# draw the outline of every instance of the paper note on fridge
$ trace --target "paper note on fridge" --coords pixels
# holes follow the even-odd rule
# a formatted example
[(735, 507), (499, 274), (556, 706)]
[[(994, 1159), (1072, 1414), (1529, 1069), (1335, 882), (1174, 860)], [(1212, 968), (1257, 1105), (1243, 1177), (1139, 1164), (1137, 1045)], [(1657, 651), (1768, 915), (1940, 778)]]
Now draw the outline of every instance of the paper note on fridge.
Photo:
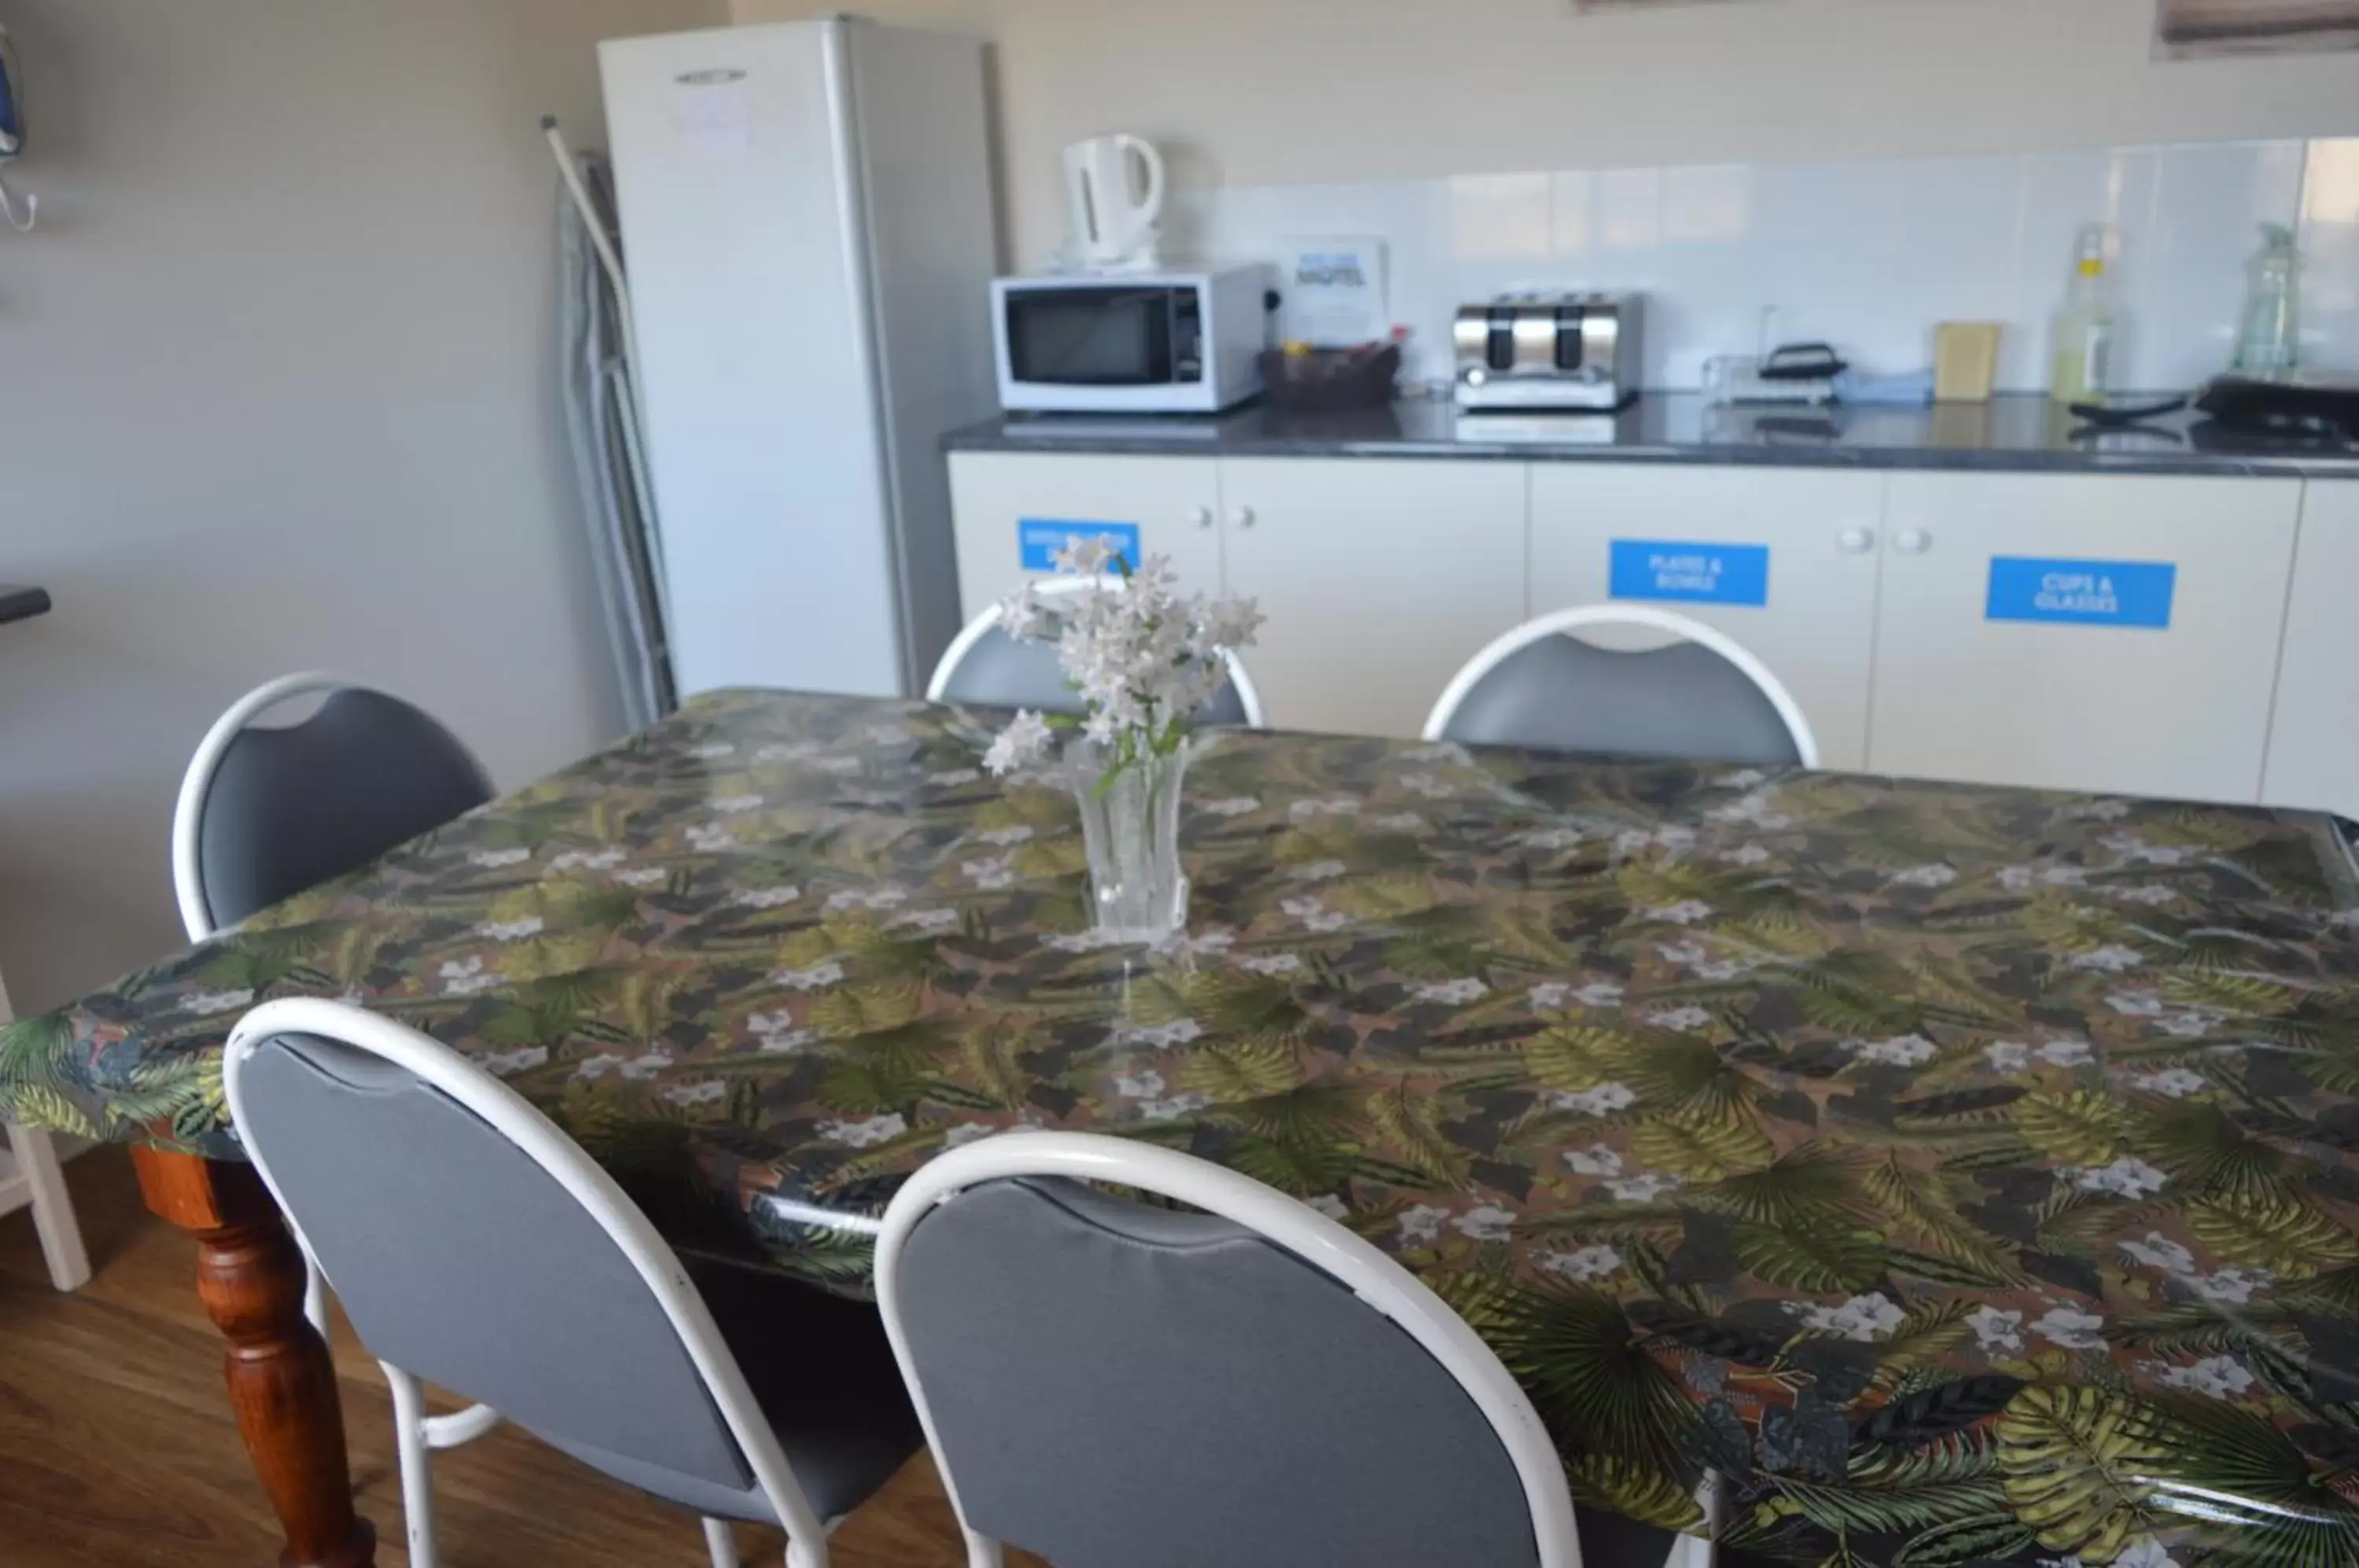
[(675, 114), (685, 144), (701, 152), (724, 152), (744, 149), (751, 145), (754, 105), (751, 85), (743, 71), (717, 70), (686, 72), (675, 80)]

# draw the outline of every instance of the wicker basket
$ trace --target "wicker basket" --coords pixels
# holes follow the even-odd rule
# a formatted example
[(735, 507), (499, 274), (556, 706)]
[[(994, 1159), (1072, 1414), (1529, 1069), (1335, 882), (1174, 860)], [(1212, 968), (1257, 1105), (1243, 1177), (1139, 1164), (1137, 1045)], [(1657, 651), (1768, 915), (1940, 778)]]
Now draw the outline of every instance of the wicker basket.
[(1262, 354), (1261, 364), (1266, 399), (1273, 408), (1333, 411), (1383, 407), (1392, 402), (1402, 357), (1398, 344), (1387, 344), (1378, 350), (1313, 350), (1310, 354)]

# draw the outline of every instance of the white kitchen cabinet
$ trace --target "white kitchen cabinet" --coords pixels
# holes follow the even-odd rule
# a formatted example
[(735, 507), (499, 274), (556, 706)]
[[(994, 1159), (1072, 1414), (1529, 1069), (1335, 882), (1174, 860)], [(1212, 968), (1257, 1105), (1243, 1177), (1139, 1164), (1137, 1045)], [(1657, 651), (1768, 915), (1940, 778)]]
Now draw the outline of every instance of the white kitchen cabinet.
[(2321, 480), (2309, 483), (2292, 580), (2263, 797), (2272, 804), (2329, 810), (2359, 819), (2359, 483)]
[(2172, 476), (2072, 476), (1897, 473), (1889, 480), (1869, 762), (1875, 771), (1929, 778), (2245, 802), (2258, 799), (2303, 485), (2299, 481)]
[(1222, 462), (1222, 484), (1228, 588), (1258, 598), (1267, 622), (1247, 660), (1275, 726), (1413, 737), (1447, 683), (1467, 659), (1526, 617), (1527, 468), (1519, 463), (1455, 460), (1258, 458)]
[[(1112, 531), (1136, 528), (1141, 554), (1168, 556), (1182, 583), (1192, 591), (1215, 591), (1223, 579), (1219, 463), (1211, 457), (995, 452), (954, 452), (950, 461), (961, 597), (964, 617), (970, 620), (1032, 579), (1049, 574), (1037, 553), (1040, 528), (1108, 527)], [(1027, 526), (1035, 530), (1034, 566), (1025, 565)]]
[(970, 617), (1025, 581), (1024, 525), (1135, 527), (1143, 551), (1168, 555), (1189, 587), (1256, 595), (1268, 621), (1248, 660), (1274, 724), (1341, 733), (1411, 735), (1462, 662), (1529, 615), (1614, 598), (1614, 542), (1649, 550), (1701, 545), (1734, 572), (1764, 570), (1759, 587), (1681, 598), (1690, 583), (1620, 585), (1729, 633), (1777, 672), (1809, 715), (1827, 766), (1925, 778), (2359, 810), (2359, 616), (2343, 609), (2344, 585), (2359, 582), (2359, 483), (2312, 482), (2293, 479), (2093, 474), (2007, 474), (1426, 458), (1251, 457), (977, 451), (951, 457), (963, 609)]
[[(1763, 661), (1791, 691), (1811, 724), (1826, 768), (1854, 771), (1865, 767), (1885, 474), (1843, 471), (1593, 463), (1536, 464), (1531, 482), (1530, 603), (1534, 615), (1618, 600), (1653, 604), (1724, 631)], [(1690, 559), (1727, 564), (1725, 572), (1704, 574), (1648, 571), (1646, 564)], [(1625, 652), (1662, 646), (1663, 635), (1629, 633), (1593, 639)], [(1616, 582), (1617, 546), (1625, 569)]]
[(1459, 666), (1526, 615), (1527, 468), (1516, 463), (1305, 458), (1230, 459), (994, 452), (952, 453), (951, 463), (962, 600), (969, 618), (1040, 572), (1024, 565), (1027, 524), (1136, 527), (1143, 553), (1168, 555), (1186, 588), (1209, 592), (1224, 587), (1259, 598), (1266, 621), (1258, 645), (1245, 656), (1272, 724), (1331, 732), (1413, 735)]

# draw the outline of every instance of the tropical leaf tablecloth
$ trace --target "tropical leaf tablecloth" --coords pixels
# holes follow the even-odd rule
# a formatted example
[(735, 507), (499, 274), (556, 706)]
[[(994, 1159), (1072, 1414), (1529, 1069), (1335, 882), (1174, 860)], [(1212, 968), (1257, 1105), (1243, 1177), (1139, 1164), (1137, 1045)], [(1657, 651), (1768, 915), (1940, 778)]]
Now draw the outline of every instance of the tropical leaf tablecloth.
[(980, 775), (981, 720), (923, 705), (736, 691), (703, 700), (656, 729), (165, 964), (0, 1037), (0, 1110), (47, 1126), (234, 1156), (222, 1119), (218, 1041), (253, 1001), (290, 993), (344, 995), (422, 1026), (517, 1085), (616, 1171), (683, 1247), (743, 1254), (846, 1293), (866, 1285), (865, 1215), (939, 1149), (1016, 1124), (1110, 1129), (1193, 1149), (1300, 1196), (1388, 1248), (1462, 1311), (1512, 1367), (1552, 1426), (1583, 1502), (1693, 1530), (1699, 1480), (1716, 1473), (1724, 1541), (1794, 1563), (2341, 1566), (2359, 1550), (2359, 921), (2348, 864), (2324, 819), (2264, 811), (1296, 735), (1222, 736), (1190, 778), (1190, 937), (1167, 953), (1101, 948), (1085, 932), (1082, 847), (1070, 796)]

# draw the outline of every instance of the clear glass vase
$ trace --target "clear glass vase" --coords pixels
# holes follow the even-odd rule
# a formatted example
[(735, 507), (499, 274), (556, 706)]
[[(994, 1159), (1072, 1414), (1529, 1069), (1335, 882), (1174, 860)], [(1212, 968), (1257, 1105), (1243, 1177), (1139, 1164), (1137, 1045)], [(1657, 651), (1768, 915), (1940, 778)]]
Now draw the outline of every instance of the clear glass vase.
[(1179, 849), (1180, 807), (1187, 766), (1195, 743), (1191, 737), (1169, 756), (1153, 757), (1106, 779), (1110, 752), (1079, 740), (1068, 748), (1065, 760), (1080, 809), (1089, 868), (1094, 928), (1102, 937), (1114, 942), (1152, 943), (1184, 931), (1190, 886), (1181, 871)]

